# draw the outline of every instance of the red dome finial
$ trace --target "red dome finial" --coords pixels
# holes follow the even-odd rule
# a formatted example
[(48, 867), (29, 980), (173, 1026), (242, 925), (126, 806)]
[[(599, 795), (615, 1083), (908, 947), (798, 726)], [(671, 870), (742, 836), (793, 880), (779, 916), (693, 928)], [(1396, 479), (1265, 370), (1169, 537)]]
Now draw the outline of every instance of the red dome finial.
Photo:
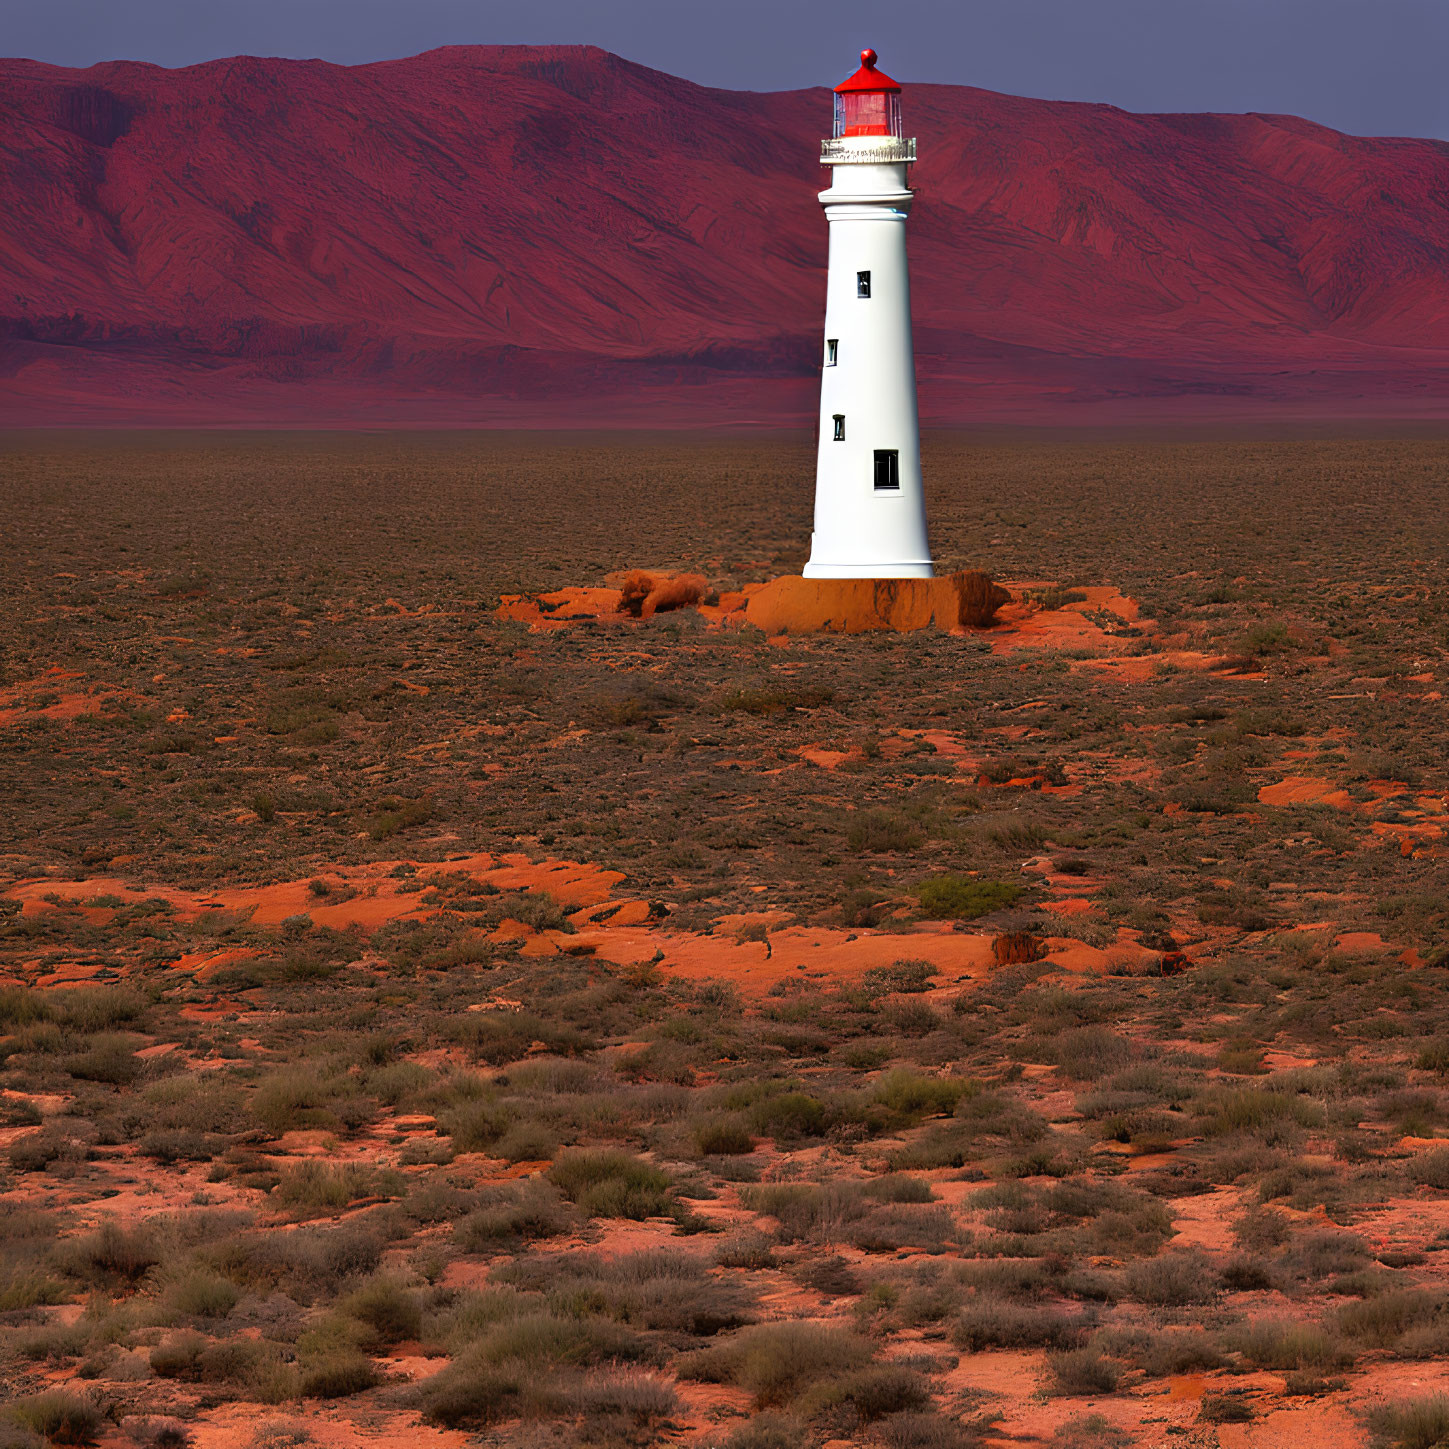
[(861, 62), (868, 69), (873, 69), (878, 61), (878, 55), (872, 48), (866, 48), (861, 53)]

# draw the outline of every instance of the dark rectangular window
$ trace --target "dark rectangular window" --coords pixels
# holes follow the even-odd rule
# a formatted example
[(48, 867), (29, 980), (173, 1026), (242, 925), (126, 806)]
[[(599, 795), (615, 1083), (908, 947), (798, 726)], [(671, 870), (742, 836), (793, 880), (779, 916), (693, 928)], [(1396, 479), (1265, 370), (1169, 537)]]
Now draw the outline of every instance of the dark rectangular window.
[(899, 480), (898, 451), (877, 449), (874, 453), (874, 486), (876, 490), (898, 490), (900, 485)]
[(834, 441), (845, 441), (845, 419), (844, 415), (836, 414), (833, 418), (834, 427), (833, 438)]
[(869, 270), (857, 271), (857, 298), (868, 299), (871, 295), (871, 274)]
[(838, 344), (838, 339), (828, 339), (826, 345), (827, 350), (826, 361), (826, 366), (834, 366), (837, 364)]

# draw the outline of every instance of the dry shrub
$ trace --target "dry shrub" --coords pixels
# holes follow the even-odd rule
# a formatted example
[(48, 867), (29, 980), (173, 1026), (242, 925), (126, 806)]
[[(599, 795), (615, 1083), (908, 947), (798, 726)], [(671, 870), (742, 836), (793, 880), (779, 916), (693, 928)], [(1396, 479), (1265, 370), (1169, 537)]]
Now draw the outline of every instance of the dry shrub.
[(1100, 1414), (1089, 1414), (1069, 1420), (1058, 1429), (1050, 1442), (1050, 1449), (1129, 1449), (1136, 1442), (1128, 1432), (1113, 1424)]
[(638, 1435), (674, 1415), (679, 1407), (678, 1396), (667, 1382), (649, 1373), (606, 1370), (564, 1388), (559, 1396), (559, 1410), (582, 1417), (580, 1436), (585, 1443), (600, 1440), (610, 1444), (634, 1442)]
[(1113, 1361), (1103, 1356), (1097, 1348), (1090, 1346), (1048, 1353), (1047, 1364), (1050, 1376), (1050, 1392), (1055, 1395), (1081, 1397), (1113, 1393), (1120, 1379), (1120, 1369)]
[(720, 1243), (714, 1255), (714, 1262), (721, 1267), (760, 1270), (778, 1267), (772, 1239), (763, 1233), (748, 1231), (741, 1231), (725, 1237)]
[(644, 1340), (618, 1324), (596, 1318), (565, 1317), (535, 1309), (486, 1324), (476, 1336), (469, 1334), (468, 1347), (448, 1367), (419, 1385), (412, 1394), (426, 1421), (446, 1427), (478, 1427), (531, 1413), (556, 1412), (562, 1407), (567, 1384), (559, 1381), (560, 1373), (612, 1363), (658, 1359), (655, 1350)]
[(1439, 1449), (1449, 1441), (1449, 1396), (1437, 1394), (1397, 1406), (1385, 1407), (1374, 1412), (1371, 1421), (1380, 1443), (1392, 1449)]
[(642, 1251), (611, 1259), (588, 1252), (521, 1257), (495, 1270), (489, 1281), (546, 1294), (550, 1302), (584, 1306), (630, 1325), (649, 1330), (707, 1336), (752, 1321), (745, 1284), (738, 1277), (718, 1278), (712, 1275), (706, 1261), (684, 1254), (664, 1251)]
[(1320, 1325), (1285, 1322), (1259, 1321), (1230, 1330), (1225, 1337), (1226, 1347), (1241, 1354), (1245, 1362), (1255, 1368), (1281, 1372), (1308, 1369), (1322, 1371), (1343, 1367), (1352, 1361), (1353, 1354), (1339, 1339)]
[(1440, 1190), (1449, 1189), (1449, 1148), (1435, 1148), (1417, 1157), (1409, 1164), (1409, 1173), (1413, 1181), (1419, 1184)]
[(760, 1325), (744, 1329), (719, 1345), (685, 1356), (677, 1362), (679, 1377), (705, 1381), (733, 1383), (751, 1392), (759, 1406), (785, 1404), (818, 1385), (822, 1379), (859, 1371), (873, 1358), (873, 1349), (867, 1341), (842, 1329), (815, 1324), (785, 1322)]
[(127, 1229), (114, 1222), (106, 1222), (95, 1232), (64, 1243), (57, 1253), (58, 1264), (72, 1276), (99, 1282), (119, 1281), (135, 1283), (161, 1262), (161, 1250), (152, 1231), (144, 1225)]
[(52, 1390), (13, 1401), (4, 1414), (11, 1425), (42, 1436), (53, 1445), (86, 1445), (93, 1442), (102, 1422), (101, 1414), (93, 1403), (64, 1390)]
[(1026, 1305), (983, 1294), (967, 1304), (957, 1319), (951, 1333), (952, 1343), (967, 1352), (993, 1348), (1027, 1348), (1042, 1347), (1065, 1350), (1078, 1344), (1092, 1321), (1083, 1316), (1066, 1314), (1055, 1308)]
[(823, 1419), (836, 1434), (848, 1434), (859, 1425), (872, 1423), (893, 1414), (922, 1411), (932, 1405), (927, 1381), (908, 1366), (875, 1363), (838, 1379), (818, 1384), (799, 1399), (798, 1411), (810, 1419)]
[(1210, 1302), (1220, 1292), (1221, 1280), (1209, 1257), (1200, 1251), (1185, 1250), (1136, 1261), (1125, 1270), (1128, 1291), (1141, 1302), (1157, 1306), (1184, 1306)]
[(847, 1243), (867, 1251), (891, 1251), (910, 1246), (937, 1253), (957, 1234), (956, 1222), (949, 1208), (931, 1201), (933, 1194), (927, 1183), (905, 1175), (893, 1174), (862, 1182), (833, 1182), (821, 1185), (794, 1183), (747, 1185), (741, 1189), (740, 1200), (748, 1209), (778, 1218), (782, 1240)]

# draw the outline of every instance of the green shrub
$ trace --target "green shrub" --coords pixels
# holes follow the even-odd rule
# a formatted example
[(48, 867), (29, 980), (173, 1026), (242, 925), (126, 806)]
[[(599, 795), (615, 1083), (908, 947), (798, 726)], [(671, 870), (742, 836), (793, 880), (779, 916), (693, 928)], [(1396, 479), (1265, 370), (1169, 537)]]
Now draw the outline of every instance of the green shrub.
[(10, 1030), (49, 1020), (50, 1014), (45, 995), (38, 991), (20, 986), (0, 986), (0, 1026)]
[(1242, 653), (1254, 657), (1279, 653), (1291, 647), (1293, 641), (1288, 625), (1282, 621), (1263, 621), (1250, 627), (1238, 640), (1238, 648)]
[(568, 918), (568, 909), (550, 893), (542, 890), (497, 895), (483, 906), (483, 918), (490, 924), (496, 925), (506, 919), (511, 919), (538, 930), (555, 930), (571, 933), (575, 928)]
[(816, 1097), (800, 1091), (788, 1091), (756, 1101), (749, 1110), (750, 1125), (758, 1134), (786, 1143), (800, 1139), (820, 1136), (826, 1128), (827, 1116), (825, 1103)]
[(225, 1318), (235, 1306), (241, 1295), (236, 1286), (226, 1278), (205, 1270), (191, 1271), (167, 1285), (163, 1302), (169, 1314), (197, 1318)]
[(542, 1123), (531, 1121), (515, 1122), (494, 1144), (492, 1150), (497, 1157), (512, 1163), (549, 1161), (558, 1152), (559, 1144), (557, 1136)]
[(505, 1104), (489, 1095), (463, 1101), (439, 1115), (438, 1129), (450, 1138), (456, 1152), (488, 1152), (505, 1136), (512, 1125), (512, 1113)]
[(378, 1372), (367, 1356), (358, 1350), (340, 1347), (310, 1355), (302, 1355), (299, 1360), (299, 1391), (304, 1398), (331, 1399), (347, 1397), (373, 1387), (378, 1381)]
[(456, 1223), (453, 1230), (454, 1240), (462, 1251), (474, 1253), (496, 1252), (519, 1242), (553, 1237), (568, 1231), (576, 1225), (576, 1215), (564, 1202), (557, 1188), (541, 1178), (530, 1178), (522, 1182), (489, 1186), (479, 1194), (476, 1208)]
[(342, 1284), (375, 1272), (390, 1229), (402, 1219), (370, 1213), (353, 1215), (335, 1227), (303, 1226), (283, 1232), (268, 1230), (240, 1234), (207, 1247), (206, 1256), (215, 1269), (240, 1285), (261, 1290), (281, 1289), (301, 1304), (335, 1296)]
[(378, 811), (368, 825), (368, 832), (373, 840), (379, 842), (403, 831), (426, 823), (432, 819), (435, 812), (434, 802), (429, 798), (410, 799), (389, 798), (381, 802)]
[(318, 1215), (340, 1211), (362, 1198), (402, 1195), (402, 1179), (394, 1173), (382, 1173), (361, 1163), (333, 1163), (315, 1159), (306, 1159), (285, 1169), (272, 1192), (272, 1198), (280, 1206), (299, 1216)]
[(1256, 1087), (1222, 1089), (1206, 1100), (1207, 1116), (1203, 1126), (1208, 1135), (1242, 1134), (1259, 1138), (1270, 1144), (1280, 1143), (1294, 1136), (1302, 1127), (1322, 1125), (1323, 1111), (1315, 1101), (1296, 1094)]
[(971, 920), (1014, 905), (1022, 894), (1022, 887), (1009, 883), (986, 881), (948, 874), (935, 877), (920, 884), (917, 888), (922, 914), (931, 919)]
[(547, 1173), (548, 1179), (587, 1216), (640, 1219), (669, 1213), (673, 1205), (671, 1193), (672, 1182), (668, 1174), (636, 1155), (613, 1149), (576, 1149), (561, 1154)]
[(902, 1066), (883, 1073), (870, 1087), (871, 1098), (892, 1111), (911, 1118), (949, 1114), (955, 1111), (962, 1098), (981, 1091), (980, 1083), (968, 1079), (928, 1076)]
[(390, 1346), (400, 1342), (418, 1338), (422, 1328), (422, 1308), (417, 1294), (395, 1279), (377, 1278), (361, 1286), (338, 1302), (337, 1311), (344, 1316), (355, 1320), (370, 1331), (370, 1346)]
[(139, 1038), (107, 1033), (92, 1036), (85, 1051), (65, 1058), (61, 1067), (75, 1079), (119, 1086), (131, 1084), (144, 1072), (144, 1064), (134, 1053), (141, 1042)]
[(694, 1141), (698, 1153), (704, 1156), (719, 1156), (748, 1154), (754, 1151), (755, 1141), (744, 1122), (739, 1117), (716, 1117), (699, 1124), (694, 1130)]
[(66, 1302), (71, 1295), (71, 1289), (43, 1269), (22, 1264), (9, 1264), (0, 1269), (0, 1314), (41, 1306), (52, 1306)]
[(588, 1442), (634, 1444), (646, 1437), (655, 1437), (649, 1431), (675, 1415), (679, 1408), (679, 1398), (671, 1386), (652, 1375), (605, 1370), (563, 1387), (559, 1395), (559, 1412), (580, 1416), (584, 1426), (583, 1438)]
[(1041, 1048), (1044, 1058), (1058, 1065), (1066, 1075), (1077, 1081), (1093, 1082), (1128, 1065), (1137, 1050), (1129, 1039), (1104, 1025), (1092, 1024), (1062, 1030), (1051, 1040), (1043, 1043)]
[(807, 687), (789, 689), (777, 687), (756, 688), (735, 687), (720, 695), (719, 707), (722, 711), (768, 716), (794, 710), (819, 708), (833, 701), (834, 691), (827, 687)]
[(376, 1116), (377, 1103), (363, 1095), (357, 1079), (342, 1075), (325, 1076), (308, 1067), (284, 1067), (260, 1080), (249, 1103), (252, 1118), (274, 1137), (299, 1129), (356, 1130)]
[(148, 1011), (148, 1001), (134, 989), (123, 986), (60, 988), (47, 994), (46, 1018), (70, 1030), (88, 1035), (142, 1022)]

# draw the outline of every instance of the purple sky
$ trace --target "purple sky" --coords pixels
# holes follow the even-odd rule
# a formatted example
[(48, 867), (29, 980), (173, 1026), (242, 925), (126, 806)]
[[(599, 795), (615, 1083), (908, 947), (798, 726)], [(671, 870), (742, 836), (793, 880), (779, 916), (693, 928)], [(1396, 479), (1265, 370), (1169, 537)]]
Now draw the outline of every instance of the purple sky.
[(322, 58), (346, 64), (388, 58), (454, 43), (589, 43), (705, 84), (760, 91), (834, 82), (851, 70), (853, 53), (870, 43), (897, 79), (965, 83), (1024, 95), (1109, 102), (1133, 110), (1292, 112), (1353, 133), (1449, 137), (1449, 89), (1442, 74), (1449, 56), (1449, 0), (872, 0), (525, 0), (93, 0), (0, 0), (0, 51), (72, 66), (121, 57), (177, 66), (240, 53)]

